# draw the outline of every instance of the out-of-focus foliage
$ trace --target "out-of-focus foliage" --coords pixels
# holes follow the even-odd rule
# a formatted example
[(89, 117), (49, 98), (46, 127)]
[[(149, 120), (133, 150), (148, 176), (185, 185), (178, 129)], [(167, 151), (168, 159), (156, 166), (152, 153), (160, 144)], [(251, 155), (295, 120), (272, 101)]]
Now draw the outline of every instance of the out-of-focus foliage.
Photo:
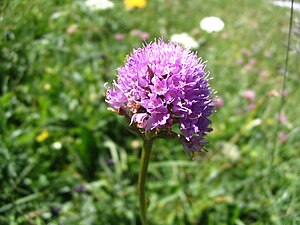
[[(109, 111), (104, 101), (104, 83), (115, 79), (116, 69), (133, 49), (141, 46), (145, 37), (149, 41), (162, 36), (166, 41), (175, 33), (188, 33), (199, 43), (197, 51), (208, 63), (208, 68), (213, 78), (211, 84), (224, 104), (212, 118), (214, 131), (209, 135), (210, 143), (208, 152), (191, 161), (184, 153), (182, 146), (174, 141), (160, 140), (155, 143), (149, 170), (147, 189), (149, 200), (149, 217), (151, 224), (240, 224), (300, 224), (299, 180), (300, 168), (299, 142), (300, 120), (296, 113), (300, 111), (299, 103), (299, 25), (295, 19), (286, 84), (285, 99), (279, 126), (280, 134), (276, 137), (289, 19), (289, 10), (271, 5), (266, 1), (219, 0), (205, 1), (163, 0), (148, 1), (144, 8), (126, 9), (122, 1), (112, 0), (114, 7), (106, 10), (91, 10), (83, 0), (48, 1), (44, 0), (21, 1), (15, 0), (1, 1), (0, 35), (0, 224), (139, 224), (136, 186), (141, 142), (127, 129), (128, 124)], [(217, 16), (225, 22), (225, 28), (217, 33), (207, 33), (199, 28), (200, 20), (208, 16)], [(255, 98), (245, 95), (246, 90), (254, 90)], [(270, 167), (272, 155), (274, 159)]]

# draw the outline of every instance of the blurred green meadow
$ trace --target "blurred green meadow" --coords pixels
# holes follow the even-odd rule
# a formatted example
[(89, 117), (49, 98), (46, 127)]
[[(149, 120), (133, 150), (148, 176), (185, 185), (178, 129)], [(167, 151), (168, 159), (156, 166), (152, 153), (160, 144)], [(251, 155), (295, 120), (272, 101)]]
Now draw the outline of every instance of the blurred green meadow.
[[(272, 5), (268, 0), (149, 0), (144, 8), (126, 9), (122, 0), (112, 0), (114, 7), (104, 10), (93, 10), (87, 7), (84, 0), (2, 0), (0, 4), (0, 150), (0, 224), (63, 224), (140, 225), (137, 191), (136, 187), (141, 146), (141, 141), (127, 129), (128, 123), (108, 109), (104, 99), (104, 84), (116, 78), (116, 67), (121, 66), (133, 48), (139, 48), (144, 44), (160, 37), (167, 41), (174, 34), (185, 32), (192, 36), (200, 46), (195, 50), (206, 62), (212, 78), (211, 87), (218, 92), (214, 95), (222, 100), (215, 114), (211, 117), (214, 131), (208, 135), (209, 145), (205, 147), (209, 152), (198, 155), (192, 160), (186, 156), (180, 143), (172, 140), (160, 140), (155, 142), (148, 174), (147, 193), (149, 201), (148, 214), (150, 225), (193, 225), (300, 224), (300, 124), (299, 85), (300, 63), (300, 13), (295, 11), (285, 86), (286, 91), (282, 92), (283, 77), (287, 47), (290, 10)], [(199, 27), (200, 20), (208, 16), (215, 16), (224, 20), (225, 26), (221, 32), (208, 33)]]

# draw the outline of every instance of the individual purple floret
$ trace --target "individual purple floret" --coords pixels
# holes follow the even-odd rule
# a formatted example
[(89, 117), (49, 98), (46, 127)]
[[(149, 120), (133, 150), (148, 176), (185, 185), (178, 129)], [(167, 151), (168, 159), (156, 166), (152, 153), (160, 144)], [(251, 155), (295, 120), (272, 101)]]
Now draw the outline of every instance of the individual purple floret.
[(208, 81), (208, 76), (205, 70), (205, 64), (198, 58), (196, 54), (184, 49), (180, 46), (171, 42), (166, 43), (162, 40), (158, 40), (134, 51), (128, 58), (124, 66), (118, 68), (117, 81), (113, 81), (113, 88), (107, 88), (106, 97), (106, 101), (109, 105), (111, 109), (130, 120), (130, 124), (138, 129), (140, 133), (147, 135), (154, 134), (158, 136), (162, 133), (167, 134), (174, 133), (172, 127), (177, 123), (181, 132), (180, 137), (186, 151), (200, 151), (206, 142), (204, 140), (206, 133), (212, 130), (210, 127), (211, 121), (207, 118), (213, 113), (213, 107), (211, 103), (211, 90)]

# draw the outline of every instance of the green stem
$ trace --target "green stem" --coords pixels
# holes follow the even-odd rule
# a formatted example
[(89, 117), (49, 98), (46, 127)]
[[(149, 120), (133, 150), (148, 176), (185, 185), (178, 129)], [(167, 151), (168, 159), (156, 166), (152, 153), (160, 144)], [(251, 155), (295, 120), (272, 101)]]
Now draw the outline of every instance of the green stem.
[(140, 168), (138, 182), (138, 189), (140, 208), (140, 214), (142, 225), (148, 225), (146, 217), (147, 204), (145, 196), (145, 184), (147, 175), (147, 171), (150, 158), (151, 151), (153, 142), (152, 138), (151, 140), (144, 140), (141, 158), (140, 163)]

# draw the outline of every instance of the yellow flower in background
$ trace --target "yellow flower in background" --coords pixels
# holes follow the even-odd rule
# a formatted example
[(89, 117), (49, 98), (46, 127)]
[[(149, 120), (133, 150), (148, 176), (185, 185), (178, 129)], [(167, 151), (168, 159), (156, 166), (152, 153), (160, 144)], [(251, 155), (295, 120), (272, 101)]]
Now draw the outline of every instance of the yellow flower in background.
[(124, 4), (127, 9), (138, 8), (144, 8), (146, 6), (147, 0), (124, 0)]
[(47, 83), (43, 86), (44, 90), (49, 91), (51, 88), (51, 84)]
[(45, 131), (44, 131), (41, 133), (36, 137), (36, 141), (41, 142), (45, 141), (49, 136), (49, 132), (47, 130)]

